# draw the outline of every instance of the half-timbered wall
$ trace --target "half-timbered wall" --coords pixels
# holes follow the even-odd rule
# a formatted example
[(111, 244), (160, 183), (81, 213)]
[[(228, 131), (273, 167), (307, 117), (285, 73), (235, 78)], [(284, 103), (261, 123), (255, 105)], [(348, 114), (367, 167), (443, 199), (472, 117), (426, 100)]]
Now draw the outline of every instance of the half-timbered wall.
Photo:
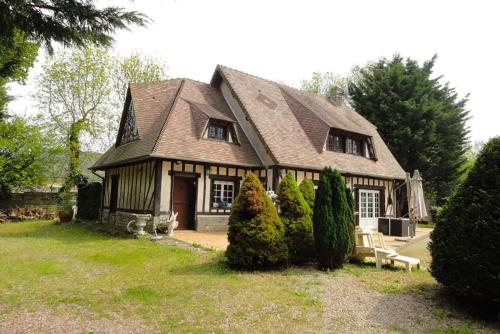
[(162, 215), (170, 212), (172, 207), (173, 185), (175, 181), (175, 176), (187, 176), (195, 178), (197, 186), (195, 198), (196, 202), (196, 214), (229, 214), (231, 209), (221, 209), (213, 207), (212, 198), (213, 184), (214, 180), (229, 181), (235, 182), (235, 195), (236, 195), (245, 176), (250, 172), (258, 176), (265, 186), (271, 181), (265, 169), (259, 169), (227, 165), (204, 164), (200, 163), (183, 161), (163, 161), (162, 168), (162, 177), (160, 211)]
[[(394, 188), (395, 181), (391, 179), (384, 179), (365, 176), (358, 176), (343, 174), (343, 176), (347, 186), (352, 190), (355, 197), (355, 202), (359, 201), (356, 190), (359, 189), (368, 189), (381, 190), (383, 197), (381, 201), (381, 213), (385, 216), (395, 215), (396, 200)], [(274, 181), (277, 183), (283, 178), (286, 173), (291, 172), (299, 184), (305, 178), (310, 178), (316, 185), (319, 181), (319, 171), (299, 169), (278, 168), (278, 173), (279, 177)]]
[(146, 162), (114, 168), (106, 170), (105, 174), (103, 198), (103, 209), (110, 209), (111, 193), (111, 186), (113, 177), (118, 177), (117, 203), (116, 208), (117, 211), (143, 213), (153, 213), (154, 203), (155, 161)]

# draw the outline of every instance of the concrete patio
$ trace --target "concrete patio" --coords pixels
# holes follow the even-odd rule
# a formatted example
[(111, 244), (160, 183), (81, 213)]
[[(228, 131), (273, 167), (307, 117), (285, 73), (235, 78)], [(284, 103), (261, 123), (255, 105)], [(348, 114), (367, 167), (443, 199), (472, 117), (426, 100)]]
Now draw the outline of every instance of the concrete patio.
[[(198, 232), (190, 230), (175, 230), (173, 239), (174, 238), (190, 244), (197, 244), (203, 247), (218, 250), (226, 250), (228, 243), (227, 236), (227, 232)], [(428, 237), (428, 236), (432, 230), (431, 228), (417, 227), (416, 230), (416, 237), (410, 242), (395, 240), (399, 237), (389, 236), (384, 236), (384, 241), (388, 247), (398, 250), (406, 248), (410, 244), (418, 240)]]

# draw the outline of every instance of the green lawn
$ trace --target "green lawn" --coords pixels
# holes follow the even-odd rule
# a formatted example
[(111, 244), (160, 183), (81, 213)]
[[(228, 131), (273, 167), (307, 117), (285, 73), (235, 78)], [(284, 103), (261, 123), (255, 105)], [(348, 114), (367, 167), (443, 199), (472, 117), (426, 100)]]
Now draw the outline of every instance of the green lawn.
[[(120, 319), (127, 324), (139, 320), (147, 329), (138, 332), (213, 333), (316, 333), (335, 325), (360, 330), (356, 319), (357, 309), (351, 313), (336, 309), (353, 304), (359, 299), (356, 294), (376, 299), (378, 303), (400, 303), (399, 299), (390, 297), (398, 294), (415, 297), (425, 311), (418, 325), (431, 331), (471, 325), (458, 320), (452, 311), (429, 303), (432, 293), (439, 287), (426, 270), (408, 274), (398, 270), (376, 270), (373, 265), (347, 265), (345, 269), (326, 274), (311, 268), (295, 268), (274, 272), (238, 273), (225, 267), (222, 253), (214, 251), (198, 252), (143, 240), (113, 237), (99, 234), (82, 225), (55, 225), (49, 221), (0, 224), (0, 333), (7, 318), (14, 324), (22, 324), (32, 320), (16, 319), (16, 315), (40, 312), (57, 315), (51, 322), (68, 318), (92, 321), (87, 330), (99, 329), (101, 320)], [(378, 319), (372, 312), (385, 312), (384, 307), (362, 305), (359, 312), (365, 312), (372, 326), (380, 326), (382, 332), (398, 332), (400, 327), (408, 324), (377, 323)], [(337, 294), (350, 289), (354, 292), (351, 301), (338, 300)]]
[[(175, 247), (152, 243), (148, 240), (124, 239), (99, 235), (82, 226), (74, 225), (55, 225), (50, 222), (24, 222), (0, 225), (0, 298), (1, 312), (8, 313), (22, 309), (35, 310), (40, 307), (58, 309), (62, 306), (70, 313), (78, 314), (82, 308), (89, 310), (98, 317), (111, 317), (117, 314), (126, 318), (137, 314), (148, 322), (153, 320), (156, 327), (165, 330), (174, 329), (178, 332), (229, 331), (240, 322), (254, 328), (260, 328), (264, 331), (281, 327), (282, 319), (287, 319), (287, 328), (302, 328), (321, 311), (316, 300), (308, 297), (306, 292), (308, 284), (314, 284), (314, 275), (301, 275), (292, 270), (276, 273), (242, 274), (228, 270), (219, 259), (223, 255), (217, 252), (197, 253)], [(267, 310), (271, 300), (273, 307)], [(227, 324), (225, 318), (232, 319)]]

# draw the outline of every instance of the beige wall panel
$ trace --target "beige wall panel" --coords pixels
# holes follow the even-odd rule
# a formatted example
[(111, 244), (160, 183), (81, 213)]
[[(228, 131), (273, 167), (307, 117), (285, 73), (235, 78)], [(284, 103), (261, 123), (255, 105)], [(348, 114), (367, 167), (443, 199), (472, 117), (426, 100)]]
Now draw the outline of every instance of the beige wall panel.
[(160, 207), (160, 211), (169, 211), (170, 200), (171, 182), (171, 176), (167, 173), (170, 171), (171, 167), (171, 162), (169, 161), (164, 161), (162, 164), (162, 171), (161, 192)]

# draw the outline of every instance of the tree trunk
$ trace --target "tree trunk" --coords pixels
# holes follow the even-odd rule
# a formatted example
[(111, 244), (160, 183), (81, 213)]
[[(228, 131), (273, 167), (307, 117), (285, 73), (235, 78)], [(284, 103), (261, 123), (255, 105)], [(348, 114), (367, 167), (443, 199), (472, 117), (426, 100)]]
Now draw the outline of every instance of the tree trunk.
[(85, 120), (81, 119), (71, 124), (70, 129), (68, 140), (69, 156), (70, 159), (69, 164), (69, 173), (68, 177), (66, 181), (66, 188), (70, 188), (75, 185), (76, 185), (79, 175), (81, 175), (80, 166), (80, 148), (79, 137), (82, 130), (85, 124)]

